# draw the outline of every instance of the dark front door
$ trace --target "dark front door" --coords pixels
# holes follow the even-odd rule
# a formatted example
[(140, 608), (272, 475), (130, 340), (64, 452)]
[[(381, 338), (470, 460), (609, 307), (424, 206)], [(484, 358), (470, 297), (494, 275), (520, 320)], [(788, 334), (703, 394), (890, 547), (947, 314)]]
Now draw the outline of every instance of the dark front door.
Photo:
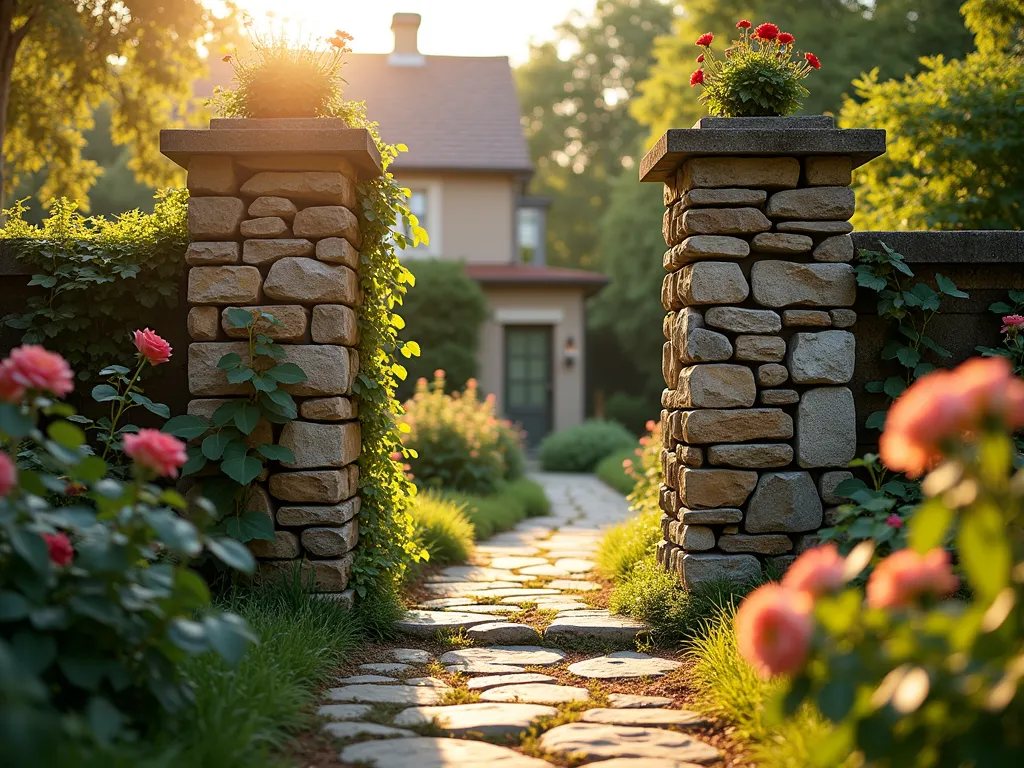
[(521, 425), (527, 434), (527, 444), (530, 449), (536, 447), (542, 438), (551, 431), (552, 369), (552, 330), (550, 326), (505, 326), (505, 411), (508, 419)]

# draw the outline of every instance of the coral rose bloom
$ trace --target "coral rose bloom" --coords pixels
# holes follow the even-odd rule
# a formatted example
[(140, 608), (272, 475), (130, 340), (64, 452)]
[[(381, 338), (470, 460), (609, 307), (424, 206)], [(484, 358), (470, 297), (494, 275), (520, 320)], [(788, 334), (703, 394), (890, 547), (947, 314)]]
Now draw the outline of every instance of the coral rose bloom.
[(55, 534), (42, 534), (42, 538), (46, 541), (50, 561), (55, 565), (59, 567), (64, 567), (71, 563), (74, 555), (74, 550), (70, 541), (66, 535), (62, 533)]
[(836, 591), (842, 587), (844, 560), (834, 544), (827, 544), (804, 552), (788, 569), (781, 582), (783, 586), (816, 596)]
[(811, 612), (813, 606), (810, 595), (778, 584), (768, 584), (756, 590), (741, 603), (735, 618), (735, 632), (740, 653), (763, 678), (799, 672), (807, 658), (813, 627)]
[(906, 607), (925, 594), (944, 596), (954, 592), (959, 585), (959, 580), (952, 572), (948, 553), (941, 549), (934, 549), (922, 556), (912, 549), (897, 551), (882, 561), (869, 578), (866, 590), (867, 601), (871, 607), (889, 609)]
[(9, 357), (3, 364), (6, 370), (4, 375), (10, 377), (11, 382), (25, 389), (32, 389), (46, 391), (59, 396), (68, 395), (74, 388), (72, 371), (63, 357), (37, 345), (23, 345), (12, 350)]
[(775, 40), (779, 34), (779, 28), (777, 25), (770, 23), (764, 23), (757, 27), (754, 34), (757, 39), (765, 41)]
[(136, 434), (126, 434), (124, 438), (124, 451), (138, 465), (152, 471), (159, 476), (177, 477), (178, 469), (186, 463), (188, 459), (184, 443), (174, 437), (152, 429), (142, 429)]
[(1024, 316), (1013, 314), (1002, 317), (1002, 322), (1001, 333), (1005, 334), (1011, 331), (1021, 331), (1024, 324)]
[(150, 329), (134, 331), (134, 343), (139, 353), (143, 356), (154, 366), (168, 361), (171, 356), (172, 348), (167, 341)]
[(12, 403), (19, 403), (24, 394), (25, 388), (13, 379), (11, 372), (11, 368), (6, 360), (0, 363), (0, 401)]
[(0, 451), (0, 498), (6, 497), (17, 485), (17, 469), (12, 459), (4, 452)]

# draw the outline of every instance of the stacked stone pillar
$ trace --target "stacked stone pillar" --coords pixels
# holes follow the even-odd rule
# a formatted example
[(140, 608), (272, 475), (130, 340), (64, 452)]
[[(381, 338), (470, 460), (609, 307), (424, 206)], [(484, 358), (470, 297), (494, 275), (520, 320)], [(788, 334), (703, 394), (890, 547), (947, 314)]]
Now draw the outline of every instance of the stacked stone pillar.
[(885, 143), (882, 131), (836, 131), (828, 119), (770, 119), (706, 120), (690, 131), (671, 131), (645, 160), (642, 179), (664, 181), (665, 276), (662, 291), (664, 322), (662, 421), (664, 484), (661, 490), (663, 540), (658, 549), (659, 562), (681, 576), (687, 588), (711, 580), (743, 581), (759, 577), (768, 563), (783, 570), (796, 554), (814, 543), (830, 506), (839, 503), (833, 489), (852, 474), (844, 468), (855, 457), (857, 418), (851, 384), (855, 361), (856, 286), (850, 223), (855, 207), (850, 171)]
[[(301, 567), (303, 579), (314, 578), (318, 592), (340, 593), (346, 590), (359, 536), (358, 460), (361, 446), (357, 404), (351, 393), (358, 367), (359, 246), (356, 182), (373, 167), (374, 156), (338, 150), (311, 155), (309, 150), (333, 131), (296, 131), (294, 121), (279, 121), (289, 130), (278, 130), (277, 121), (216, 121), (213, 130), (163, 132), (163, 151), (188, 169), (190, 243), (186, 255), (189, 346), (188, 359), (189, 414), (209, 418), (228, 398), (249, 396), (251, 384), (231, 384), (217, 362), (233, 351), (248, 360), (247, 331), (229, 325), (225, 312), (232, 307), (271, 313), (281, 326), (260, 322), (256, 328), (284, 347), (287, 361), (298, 365), (309, 379), (304, 383), (282, 386), (298, 404), (298, 420), (282, 425), (261, 421), (249, 438), (254, 443), (274, 442), (293, 450), (295, 462), (270, 462), (247, 506), (267, 513), (275, 523), (276, 539), (249, 542), (265, 573), (290, 573)], [(363, 132), (338, 129), (334, 145), (345, 145), (342, 135)], [(276, 363), (265, 357), (266, 368)]]

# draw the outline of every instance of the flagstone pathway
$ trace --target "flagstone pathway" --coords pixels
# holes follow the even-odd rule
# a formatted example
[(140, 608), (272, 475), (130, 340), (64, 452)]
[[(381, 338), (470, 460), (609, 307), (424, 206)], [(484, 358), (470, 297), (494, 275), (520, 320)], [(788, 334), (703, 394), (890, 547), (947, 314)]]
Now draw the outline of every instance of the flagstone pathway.
[(341, 765), (382, 768), (533, 768), (598, 763), (603, 768), (689, 768), (722, 764), (720, 750), (700, 738), (709, 721), (698, 713), (672, 707), (672, 697), (609, 691), (618, 684), (631, 683), (630, 691), (642, 690), (681, 667), (680, 661), (636, 651), (647, 630), (643, 624), (595, 606), (603, 585), (589, 577), (603, 530), (630, 515), (624, 498), (590, 475), (537, 475), (553, 504), (549, 516), (527, 520), (477, 546), (474, 565), (448, 567), (431, 576), (424, 585), (427, 596), (399, 625), (414, 646), (419, 641), (431, 648), (389, 648), (387, 660), (363, 664), (325, 693), (329, 701), (319, 709), (324, 731), (336, 740)]

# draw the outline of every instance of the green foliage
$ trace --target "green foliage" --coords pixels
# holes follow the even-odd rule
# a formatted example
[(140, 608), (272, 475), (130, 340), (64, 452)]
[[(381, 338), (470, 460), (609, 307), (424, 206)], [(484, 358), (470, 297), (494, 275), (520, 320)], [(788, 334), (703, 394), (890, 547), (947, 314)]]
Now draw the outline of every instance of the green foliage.
[(636, 482), (631, 473), (624, 467), (623, 462), (632, 462), (634, 455), (634, 450), (624, 450), (611, 454), (600, 461), (595, 468), (595, 475), (612, 488), (626, 495), (632, 492)]
[(639, 563), (654, 554), (656, 546), (663, 536), (660, 523), (661, 513), (657, 508), (639, 510), (634, 515), (609, 529), (603, 536), (596, 558), (597, 566), (603, 576), (617, 584), (627, 577), (633, 568)]
[[(1004, 320), (1001, 330), (1003, 337), (1003, 345), (998, 348), (980, 346), (975, 349), (985, 356), (1002, 356), (1010, 360), (1014, 367), (1015, 374), (1019, 376), (1024, 375), (1024, 326), (1013, 323), (1008, 323)], [(989, 310), (1002, 318), (1013, 316), (1019, 317), (1024, 315), (1024, 291), (1012, 290), (1008, 293), (1009, 302), (996, 302), (989, 306)]]
[(607, 456), (615, 452), (631, 446), (635, 443), (635, 437), (617, 422), (590, 420), (578, 425), (546, 436), (541, 443), (539, 453), (541, 464), (545, 471), (564, 472), (593, 472), (598, 463)]
[(1019, 55), (1024, 52), (1024, 0), (966, 0), (960, 8), (967, 26), (975, 35), (978, 49), (983, 52), (994, 52), (1011, 51)]
[(477, 375), (477, 353), (481, 325), (487, 317), (487, 301), (480, 286), (466, 274), (462, 262), (431, 260), (413, 260), (408, 265), (416, 281), (404, 299), (403, 318), (407, 325), (401, 334), (402, 338), (414, 338), (421, 346), (421, 355), (408, 363), (409, 377), (399, 388), (399, 397), (404, 400), (413, 394), (415, 381), (421, 378), (432, 378), (436, 369), (445, 371), (445, 383), (448, 393), (464, 388), (467, 381)]
[(517, 505), (522, 506), (526, 517), (538, 517), (547, 515), (550, 510), (550, 501), (542, 486), (536, 482), (526, 477), (521, 477), (503, 484), (499, 490), (499, 495)]
[(472, 550), (475, 531), (465, 512), (463, 507), (432, 492), (425, 492), (417, 495), (409, 509), (413, 521), (414, 531), (414, 542), (429, 553), (429, 563), (436, 565), (443, 565), (463, 563), (467, 561)]
[(153, 214), (131, 211), (111, 220), (100, 217), (84, 217), (77, 213), (77, 205), (64, 199), (55, 201), (48, 217), (37, 227), (24, 222), (25, 206), (20, 202), (6, 212), (7, 219), (0, 235), (34, 271), (30, 284), (40, 286), (43, 294), (29, 298), (26, 311), (5, 316), (3, 324), (23, 331), (22, 343), (41, 344), (62, 354), (84, 379), (108, 362), (131, 365), (132, 353), (122, 342), (146, 318), (153, 318), (153, 326), (177, 305), (187, 243), (187, 191), (177, 190), (159, 193)]
[(497, 533), (511, 529), (521, 520), (529, 516), (545, 515), (550, 507), (541, 487), (525, 477), (517, 481), (501, 486), (496, 493), (484, 496), (450, 491), (443, 492), (443, 498), (463, 507), (464, 512), (473, 526), (476, 540), (484, 540)]

